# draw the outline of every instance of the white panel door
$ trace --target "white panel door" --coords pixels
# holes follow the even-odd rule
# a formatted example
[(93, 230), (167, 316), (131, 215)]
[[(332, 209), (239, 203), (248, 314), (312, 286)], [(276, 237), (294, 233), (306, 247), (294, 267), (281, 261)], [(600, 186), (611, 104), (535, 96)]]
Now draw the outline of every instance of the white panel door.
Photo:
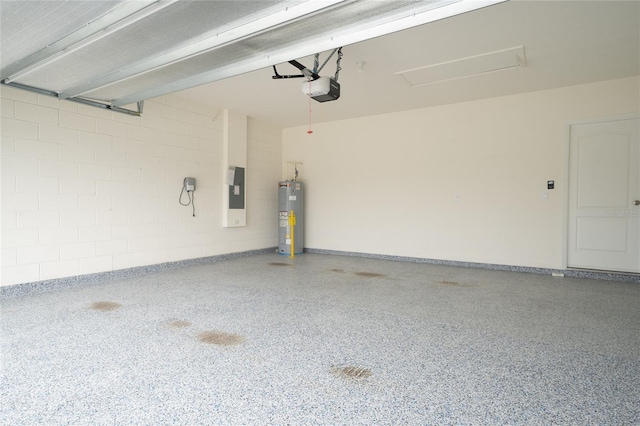
[(568, 240), (568, 267), (627, 272), (640, 272), (640, 151), (639, 134), (640, 120), (630, 119), (571, 126), (570, 143), (569, 219)]

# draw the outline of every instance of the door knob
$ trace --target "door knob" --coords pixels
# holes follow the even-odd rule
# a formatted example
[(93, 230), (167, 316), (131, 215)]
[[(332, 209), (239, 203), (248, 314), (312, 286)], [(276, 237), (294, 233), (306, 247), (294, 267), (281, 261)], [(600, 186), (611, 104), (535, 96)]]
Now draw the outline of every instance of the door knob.
[(633, 204), (636, 206), (639, 206), (640, 204), (640, 200), (634, 200)]

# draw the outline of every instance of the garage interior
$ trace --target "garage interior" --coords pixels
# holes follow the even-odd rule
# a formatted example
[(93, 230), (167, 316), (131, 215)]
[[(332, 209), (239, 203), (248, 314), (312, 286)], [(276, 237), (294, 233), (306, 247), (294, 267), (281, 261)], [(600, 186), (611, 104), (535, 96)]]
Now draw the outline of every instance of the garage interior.
[[(2, 417), (10, 424), (633, 424), (640, 415), (640, 147), (640, 2), (634, 1), (264, 1), (76, 1), (26, 2), (1, 0), (2, 264), (0, 282)], [(278, 181), (304, 183), (304, 226), (297, 230), (305, 252), (292, 257), (276, 253), (286, 221), (278, 200)], [(306, 93), (317, 76), (339, 84), (338, 98), (320, 103)]]

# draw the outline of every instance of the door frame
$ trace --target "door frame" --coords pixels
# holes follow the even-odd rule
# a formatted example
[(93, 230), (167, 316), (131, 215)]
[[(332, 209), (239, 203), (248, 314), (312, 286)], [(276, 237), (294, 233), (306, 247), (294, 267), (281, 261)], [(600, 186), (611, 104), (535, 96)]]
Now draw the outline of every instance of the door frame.
[(636, 119), (640, 119), (640, 113), (630, 113), (626, 114), (616, 115), (611, 116), (597, 117), (585, 119), (578, 119), (569, 121), (565, 124), (564, 169), (564, 199), (563, 226), (562, 224), (563, 234), (562, 265), (565, 270), (569, 269), (568, 264), (568, 249), (569, 227), (569, 199), (570, 159), (570, 153), (571, 131), (572, 126), (576, 125), (602, 123), (625, 120)]

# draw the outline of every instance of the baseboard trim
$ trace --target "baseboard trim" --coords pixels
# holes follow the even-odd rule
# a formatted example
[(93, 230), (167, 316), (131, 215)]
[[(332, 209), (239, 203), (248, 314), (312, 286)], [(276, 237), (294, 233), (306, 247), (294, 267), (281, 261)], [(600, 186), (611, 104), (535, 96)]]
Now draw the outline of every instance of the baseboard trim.
[(620, 273), (599, 271), (566, 269), (568, 270), (507, 265), (480, 263), (424, 258), (409, 257), (366, 253), (330, 250), (309, 248), (304, 248), (305, 253), (359, 257), (394, 261), (440, 265), (505, 271), (548, 275), (561, 274), (565, 277), (625, 282), (640, 283), (640, 274)]
[(203, 265), (228, 260), (276, 252), (276, 246), (271, 248), (259, 249), (213, 256), (168, 262), (152, 265), (142, 266), (98, 273), (73, 276), (5, 286), (0, 287), (0, 299), (2, 299), (55, 290), (99, 283), (116, 279), (121, 279), (174, 269), (197, 265)]

